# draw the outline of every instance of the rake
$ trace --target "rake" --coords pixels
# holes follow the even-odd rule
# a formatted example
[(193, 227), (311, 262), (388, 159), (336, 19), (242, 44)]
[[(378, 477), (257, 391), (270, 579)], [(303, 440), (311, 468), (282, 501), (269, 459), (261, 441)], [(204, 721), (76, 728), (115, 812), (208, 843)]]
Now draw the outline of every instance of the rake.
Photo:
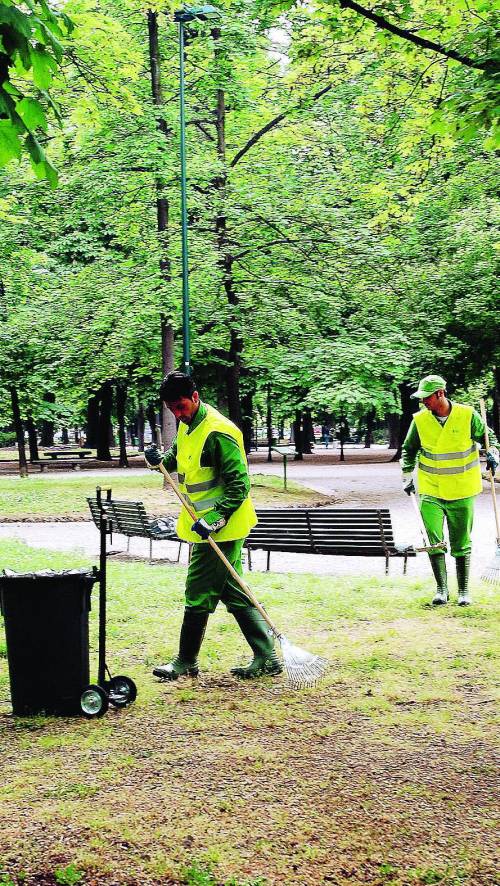
[[(500, 585), (500, 522), (496, 498), (495, 483), (493, 473), (489, 470), (489, 475), (496, 526), (496, 550), (495, 555), (492, 561), (482, 574), (481, 579), (486, 582), (496, 586)], [(484, 434), (486, 452), (489, 448), (489, 439), (485, 403), (484, 399), (480, 399), (480, 403), (481, 415), (485, 429)]]
[[(312, 688), (325, 673), (329, 666), (329, 662), (319, 656), (308, 652), (293, 644), (279, 631), (253, 593), (225, 556), (215, 541), (209, 535), (208, 542), (217, 555), (225, 565), (231, 575), (251, 602), (258, 610), (268, 625), (272, 634), (280, 644), (284, 668), (289, 687), (294, 689)], [(194, 522), (199, 519), (191, 505), (186, 499), (162, 463), (158, 467), (175, 494)]]

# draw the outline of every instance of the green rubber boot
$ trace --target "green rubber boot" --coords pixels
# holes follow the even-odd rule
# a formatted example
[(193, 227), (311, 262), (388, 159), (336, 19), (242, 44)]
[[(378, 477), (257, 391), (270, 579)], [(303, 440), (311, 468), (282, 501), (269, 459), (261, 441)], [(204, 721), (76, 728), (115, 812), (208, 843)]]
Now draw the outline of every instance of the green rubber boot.
[(464, 556), (456, 558), (456, 569), (458, 589), (458, 606), (466, 606), (472, 603), (468, 588), (469, 583), (470, 565), (471, 555), (469, 553)]
[(447, 580), (446, 560), (444, 554), (435, 554), (429, 557), (433, 573), (436, 580), (437, 587), (435, 595), (432, 601), (432, 605), (438, 605), (447, 604), (449, 595), (448, 593)]
[(178, 654), (167, 664), (154, 668), (153, 674), (165, 680), (175, 680), (179, 677), (185, 675), (197, 678), (199, 671), (197, 657), (203, 640), (209, 615), (207, 611), (199, 611), (194, 609), (186, 608), (180, 634)]
[(255, 607), (248, 607), (243, 609), (239, 609), (232, 612), (244, 636), (253, 651), (253, 659), (247, 667), (236, 667), (231, 669), (231, 673), (240, 679), (252, 679), (266, 675), (277, 675), (281, 673), (283, 668), (274, 648), (274, 640), (269, 633), (269, 629), (263, 617)]

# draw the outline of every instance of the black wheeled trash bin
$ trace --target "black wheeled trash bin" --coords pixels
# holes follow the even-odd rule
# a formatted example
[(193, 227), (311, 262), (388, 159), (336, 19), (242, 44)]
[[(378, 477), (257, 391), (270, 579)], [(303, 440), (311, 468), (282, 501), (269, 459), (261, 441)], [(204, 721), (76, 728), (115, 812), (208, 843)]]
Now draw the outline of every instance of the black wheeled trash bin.
[(58, 572), (49, 570), (32, 573), (17, 573), (6, 569), (0, 576), (0, 608), (4, 617), (13, 714), (19, 716), (42, 714), (59, 715), (81, 714), (80, 697), (83, 689), (89, 682), (89, 616), (92, 587), (97, 580), (97, 573), (86, 570), (71, 570)]

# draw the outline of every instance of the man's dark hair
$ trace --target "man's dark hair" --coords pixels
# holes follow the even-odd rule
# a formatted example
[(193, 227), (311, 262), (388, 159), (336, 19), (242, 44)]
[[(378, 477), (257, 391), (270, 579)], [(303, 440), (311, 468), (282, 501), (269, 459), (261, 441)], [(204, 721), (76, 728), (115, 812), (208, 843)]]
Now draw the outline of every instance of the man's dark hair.
[(178, 371), (172, 371), (165, 376), (160, 389), (160, 398), (167, 403), (176, 401), (184, 397), (191, 398), (193, 394), (197, 389), (196, 383), (192, 377)]

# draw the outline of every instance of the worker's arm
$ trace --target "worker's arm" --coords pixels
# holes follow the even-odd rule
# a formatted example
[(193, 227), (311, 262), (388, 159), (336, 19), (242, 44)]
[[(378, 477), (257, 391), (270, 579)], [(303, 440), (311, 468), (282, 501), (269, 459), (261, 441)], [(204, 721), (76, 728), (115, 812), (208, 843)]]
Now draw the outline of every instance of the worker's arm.
[(404, 475), (408, 475), (412, 473), (415, 467), (418, 454), (421, 448), (421, 443), (420, 438), (416, 424), (413, 419), (403, 444), (402, 449), (401, 468)]
[(250, 490), (250, 482), (246, 460), (243, 456), (236, 441), (231, 437), (219, 432), (212, 432), (205, 442), (201, 458), (201, 466), (213, 466), (223, 486), (223, 494), (214, 504), (213, 508), (201, 518), (193, 524), (192, 529), (205, 540), (212, 534), (225, 526), (230, 517), (245, 500)]
[(201, 460), (202, 465), (209, 464), (214, 467), (222, 483), (224, 492), (214, 505), (214, 510), (227, 521), (247, 497), (250, 491), (250, 480), (246, 460), (242, 455), (237, 442), (231, 437), (219, 432), (213, 432), (206, 440)]
[[(489, 446), (486, 456), (488, 470), (489, 468), (494, 476), (499, 464), (498, 442), (493, 431), (487, 427)], [(485, 444), (485, 425), (479, 413), (474, 411), (471, 418), (471, 438), (483, 447)]]

